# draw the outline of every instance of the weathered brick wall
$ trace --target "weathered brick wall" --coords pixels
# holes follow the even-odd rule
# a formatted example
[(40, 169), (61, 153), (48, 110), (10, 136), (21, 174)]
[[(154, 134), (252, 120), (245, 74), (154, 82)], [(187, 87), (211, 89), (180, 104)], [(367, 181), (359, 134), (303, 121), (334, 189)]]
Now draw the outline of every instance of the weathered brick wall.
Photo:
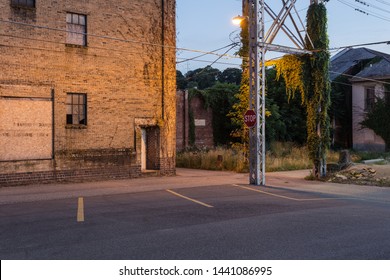
[(195, 128), (195, 141), (194, 146), (200, 148), (207, 147), (209, 148), (214, 146), (212, 120), (212, 112), (211, 108), (206, 108), (203, 99), (199, 96), (195, 96), (188, 98), (188, 91), (177, 91), (176, 96), (176, 103), (177, 109), (176, 114), (177, 122), (176, 120), (177, 129), (176, 138), (177, 142), (176, 147), (178, 152), (190, 146), (189, 134), (190, 126), (190, 112), (192, 115)]
[(177, 151), (180, 151), (188, 147), (188, 138), (189, 136), (188, 131), (189, 127), (188, 104), (188, 91), (186, 91), (178, 90), (176, 94), (176, 147)]
[(214, 146), (213, 135), (212, 116), (212, 112), (211, 108), (205, 108), (204, 100), (200, 96), (195, 96), (191, 98), (189, 106), (193, 113), (194, 120), (195, 124), (195, 146), (201, 148), (205, 147), (209, 147), (209, 148)]
[[(92, 164), (100, 161), (101, 153), (95, 151), (131, 150), (128, 161), (118, 160), (116, 166), (134, 166), (131, 177), (139, 170), (140, 165), (136, 140), (138, 137), (136, 119), (145, 119), (150, 120), (161, 129), (159, 161), (175, 162), (175, 115), (171, 112), (175, 112), (175, 0), (95, 1), (81, 1), (73, 0), (61, 1), (37, 0), (35, 9), (23, 9), (12, 7), (9, 0), (0, 0), (0, 18), (8, 22), (0, 22), (1, 29), (0, 42), (0, 96), (17, 97), (40, 97), (49, 98), (54, 91), (54, 162), (40, 164), (47, 172), (76, 169), (86, 166), (91, 169), (101, 164)], [(87, 93), (87, 115), (88, 123), (86, 127), (78, 128), (66, 125), (66, 93)], [(66, 45), (66, 12), (83, 14), (87, 16), (88, 47), (83, 47)], [(15, 173), (32, 172), (27, 163), (25, 167), (11, 171)], [(84, 156), (89, 151), (94, 151), (95, 160), (85, 160)], [(167, 171), (165, 165), (157, 164), (165, 167), (162, 173), (174, 173), (174, 164), (170, 164)], [(75, 160), (65, 155), (78, 153), (81, 157)], [(9, 161), (0, 165), (7, 165), (7, 170), (11, 170)], [(162, 13), (162, 2), (164, 2), (164, 12)]]
[(102, 168), (89, 168), (66, 170), (57, 170), (30, 172), (11, 173), (1, 174), (0, 172), (0, 186), (13, 186), (31, 184), (38, 184), (60, 182), (79, 182), (84, 181), (121, 179), (134, 178), (139, 177), (140, 171), (138, 166), (127, 167), (125, 166), (110, 166)]

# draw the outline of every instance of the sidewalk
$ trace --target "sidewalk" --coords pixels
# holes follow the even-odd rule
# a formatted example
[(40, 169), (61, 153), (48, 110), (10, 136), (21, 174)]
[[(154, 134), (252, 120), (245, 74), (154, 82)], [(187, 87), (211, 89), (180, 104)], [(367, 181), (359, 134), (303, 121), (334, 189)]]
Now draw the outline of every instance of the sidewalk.
[[(0, 205), (21, 202), (26, 202), (58, 199), (83, 197), (152, 191), (169, 189), (198, 187), (215, 185), (238, 184), (247, 185), (249, 180), (248, 174), (220, 171), (213, 171), (177, 168), (177, 176), (171, 177), (151, 177), (123, 180), (118, 180), (78, 183), (66, 183), (35, 185), (12, 187), (6, 187), (0, 188)], [(385, 188), (370, 186), (348, 185), (325, 182), (311, 181), (303, 180), (309, 174), (309, 170), (300, 170), (298, 171), (274, 172), (266, 174), (266, 183), (267, 187), (278, 187), (295, 190), (321, 193), (325, 194), (346, 196), (350, 198), (388, 202), (390, 203), (390, 188)]]

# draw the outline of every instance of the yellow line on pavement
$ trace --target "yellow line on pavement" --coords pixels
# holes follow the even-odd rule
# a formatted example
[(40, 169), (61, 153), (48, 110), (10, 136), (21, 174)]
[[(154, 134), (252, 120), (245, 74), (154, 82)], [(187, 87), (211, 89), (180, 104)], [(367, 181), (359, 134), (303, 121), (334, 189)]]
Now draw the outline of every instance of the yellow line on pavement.
[(174, 195), (185, 199), (201, 205), (209, 208), (213, 208), (214, 207), (210, 205), (194, 199), (188, 197), (180, 194), (176, 192), (169, 189), (166, 190), (166, 191)]
[(77, 222), (84, 222), (84, 202), (83, 197), (79, 197), (78, 200), (77, 218)]
[(262, 193), (268, 195), (277, 197), (290, 200), (297, 201), (314, 201), (329, 200), (333, 200), (336, 198), (317, 198), (299, 199), (290, 197), (282, 195), (279, 195), (272, 193), (255, 189), (248, 187), (238, 185), (234, 184), (233, 186), (234, 186), (252, 191)]

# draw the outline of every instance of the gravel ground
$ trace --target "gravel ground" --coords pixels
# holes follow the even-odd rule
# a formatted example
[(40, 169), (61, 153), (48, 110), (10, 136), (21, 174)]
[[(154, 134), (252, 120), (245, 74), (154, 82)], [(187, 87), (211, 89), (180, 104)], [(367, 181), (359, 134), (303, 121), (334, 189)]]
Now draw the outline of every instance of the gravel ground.
[(331, 182), (349, 184), (370, 185), (379, 186), (390, 187), (390, 163), (384, 164), (354, 164), (346, 169), (338, 172), (334, 172), (329, 175), (328, 181)]

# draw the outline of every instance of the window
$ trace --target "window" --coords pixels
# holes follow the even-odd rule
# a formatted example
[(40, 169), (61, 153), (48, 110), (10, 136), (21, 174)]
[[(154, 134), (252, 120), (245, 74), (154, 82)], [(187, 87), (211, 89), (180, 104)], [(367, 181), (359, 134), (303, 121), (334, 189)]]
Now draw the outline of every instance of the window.
[(87, 44), (87, 37), (86, 32), (87, 34), (86, 23), (86, 15), (77, 14), (73, 13), (67, 13), (66, 17), (67, 29), (66, 43), (69, 44), (73, 45), (86, 46)]
[(373, 105), (375, 102), (375, 89), (374, 87), (370, 87), (365, 89), (365, 108), (364, 106), (365, 111), (370, 111), (372, 109)]
[(35, 8), (35, 0), (11, 0), (11, 4), (15, 6), (27, 7), (31, 8)]
[(86, 100), (87, 102), (86, 94), (74, 93), (68, 93), (67, 96), (66, 104), (67, 110), (66, 120), (66, 124), (73, 125), (87, 125), (87, 118), (86, 112), (87, 114)]

